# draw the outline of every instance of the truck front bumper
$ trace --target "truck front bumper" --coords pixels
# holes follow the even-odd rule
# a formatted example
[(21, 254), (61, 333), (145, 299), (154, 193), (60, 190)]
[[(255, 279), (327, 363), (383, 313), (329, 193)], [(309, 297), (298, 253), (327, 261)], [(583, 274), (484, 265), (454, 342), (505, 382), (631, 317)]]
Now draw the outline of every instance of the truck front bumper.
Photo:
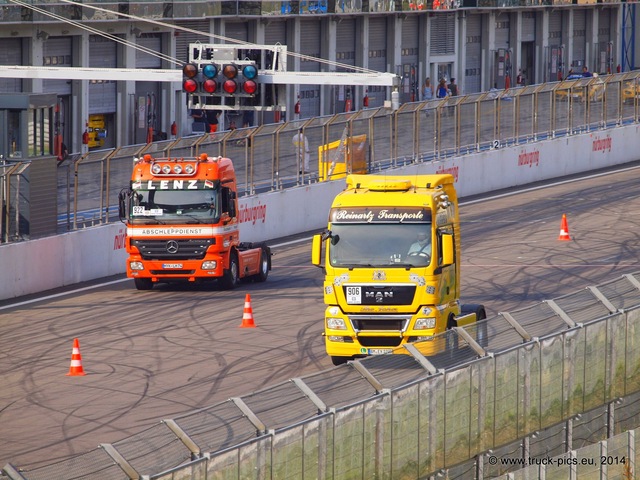
[(418, 329), (413, 328), (420, 314), (369, 315), (357, 314), (347, 315), (341, 312), (338, 313), (336, 307), (331, 307), (326, 310), (324, 334), (327, 355), (349, 357), (387, 354), (404, 344), (419, 341), (429, 340), (436, 332), (436, 328)]
[(204, 259), (200, 260), (177, 260), (173, 261), (159, 260), (143, 260), (139, 257), (131, 256), (127, 262), (127, 275), (131, 278), (150, 278), (154, 281), (173, 280), (182, 280), (195, 281), (199, 279), (215, 278), (223, 275), (224, 269), (222, 258), (218, 256), (208, 256)]

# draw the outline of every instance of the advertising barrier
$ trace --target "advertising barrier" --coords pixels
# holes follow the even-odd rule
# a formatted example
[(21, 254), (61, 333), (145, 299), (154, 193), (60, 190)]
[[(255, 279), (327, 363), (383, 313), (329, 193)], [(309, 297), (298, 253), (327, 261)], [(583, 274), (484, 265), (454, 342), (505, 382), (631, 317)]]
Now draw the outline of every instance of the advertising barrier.
[[(594, 170), (635, 161), (640, 150), (640, 125), (633, 124), (567, 137), (561, 137), (514, 147), (497, 148), (476, 153), (431, 160), (390, 169), (385, 172), (395, 175), (408, 174), (448, 173), (454, 175), (456, 188), (461, 198), (468, 196)], [(124, 224), (117, 222), (73, 231), (65, 234), (23, 242), (0, 245), (0, 300), (17, 297), (125, 272)], [(315, 232), (325, 227), (332, 198), (346, 186), (343, 179), (299, 185), (289, 188), (241, 197), (239, 201), (239, 212), (241, 237), (249, 242), (276, 239), (305, 232)]]

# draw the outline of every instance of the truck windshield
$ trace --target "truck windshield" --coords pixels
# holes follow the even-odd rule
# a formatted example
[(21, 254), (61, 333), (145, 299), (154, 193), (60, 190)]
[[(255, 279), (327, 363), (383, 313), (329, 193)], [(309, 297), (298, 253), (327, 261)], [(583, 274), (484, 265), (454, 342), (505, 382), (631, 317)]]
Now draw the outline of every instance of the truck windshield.
[(175, 190), (135, 190), (131, 196), (130, 215), (133, 224), (145, 224), (156, 223), (169, 224), (192, 223), (218, 223), (220, 215), (219, 189)]
[(378, 223), (374, 224), (332, 224), (329, 252), (330, 264), (336, 267), (367, 267), (396, 266), (400, 267), (423, 266), (429, 266), (432, 254), (431, 224), (427, 223), (399, 224), (387, 224)]

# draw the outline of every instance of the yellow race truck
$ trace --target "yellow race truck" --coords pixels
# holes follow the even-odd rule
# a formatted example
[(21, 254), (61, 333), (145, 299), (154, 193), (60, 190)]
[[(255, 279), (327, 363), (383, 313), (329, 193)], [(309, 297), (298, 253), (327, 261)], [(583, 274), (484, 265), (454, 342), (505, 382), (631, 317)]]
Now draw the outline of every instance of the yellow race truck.
[[(328, 227), (326, 232), (313, 236), (312, 263), (325, 269), (324, 298), (326, 306), (324, 331), (326, 350), (335, 366), (357, 357), (390, 353), (395, 348), (407, 343), (425, 340), (449, 328), (465, 325), (487, 317), (483, 305), (460, 305), (460, 229), (457, 196), (452, 175), (417, 175), (409, 176), (349, 175), (346, 179), (346, 188), (336, 196), (330, 210)], [(482, 344), (486, 343), (486, 328), (477, 328), (476, 339)]]

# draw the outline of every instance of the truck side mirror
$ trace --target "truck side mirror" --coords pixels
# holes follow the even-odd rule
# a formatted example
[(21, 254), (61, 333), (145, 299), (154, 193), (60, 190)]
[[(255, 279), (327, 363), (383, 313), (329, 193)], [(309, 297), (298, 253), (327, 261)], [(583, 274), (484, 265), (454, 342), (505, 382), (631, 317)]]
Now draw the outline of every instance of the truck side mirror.
[(453, 234), (446, 233), (441, 235), (442, 249), (442, 266), (446, 266), (454, 264), (454, 249)]
[(313, 265), (321, 267), (321, 258), (322, 246), (323, 242), (322, 235), (318, 234), (313, 236), (312, 243), (311, 261)]
[(127, 191), (123, 189), (119, 192), (118, 197), (118, 209), (119, 219), (123, 222), (126, 218), (126, 200), (128, 196), (129, 196)]
[(236, 211), (236, 196), (234, 191), (230, 190), (228, 190), (229, 194), (229, 199), (228, 203), (229, 209), (229, 215), (231, 218), (235, 218), (237, 216)]

